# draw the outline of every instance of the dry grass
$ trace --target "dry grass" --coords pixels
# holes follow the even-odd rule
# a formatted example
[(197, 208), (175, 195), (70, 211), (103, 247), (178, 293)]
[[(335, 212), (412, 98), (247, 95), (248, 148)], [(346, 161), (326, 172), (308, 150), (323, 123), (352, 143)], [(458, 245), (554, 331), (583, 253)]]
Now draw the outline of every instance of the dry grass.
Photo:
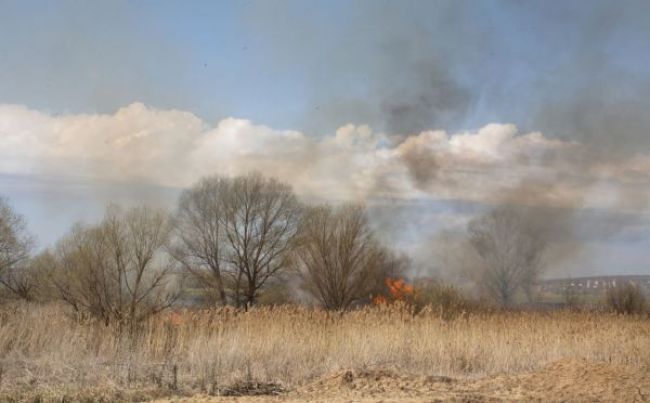
[(80, 399), (91, 392), (97, 401), (102, 395), (107, 400), (133, 400), (175, 394), (220, 393), (237, 384), (279, 385), (278, 388), (292, 388), (327, 374), (344, 369), (388, 368), (413, 374), (467, 377), (534, 370), (561, 359), (574, 358), (597, 362), (620, 363), (641, 368), (650, 368), (650, 319), (640, 316), (624, 316), (602, 313), (558, 312), (546, 313), (504, 312), (461, 315), (451, 321), (443, 320), (439, 312), (425, 310), (414, 316), (400, 307), (367, 308), (341, 315), (303, 308), (259, 308), (245, 313), (229, 309), (167, 313), (144, 324), (136, 340), (121, 337), (117, 330), (97, 323), (79, 323), (60, 306), (17, 305), (0, 311), (0, 398), (59, 398), (66, 395)]

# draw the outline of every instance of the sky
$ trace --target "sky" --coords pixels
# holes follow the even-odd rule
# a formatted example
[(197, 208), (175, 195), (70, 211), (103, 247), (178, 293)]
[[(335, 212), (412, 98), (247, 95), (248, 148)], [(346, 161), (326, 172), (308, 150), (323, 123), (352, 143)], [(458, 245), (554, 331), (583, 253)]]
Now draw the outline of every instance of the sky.
[[(388, 239), (413, 253), (428, 249), (444, 230), (462, 232), (471, 216), (508, 196), (510, 201), (580, 211), (579, 233), (585, 244), (557, 270), (570, 275), (614, 273), (650, 274), (647, 251), (650, 244), (650, 29), (650, 3), (643, 1), (312, 1), (18, 1), (0, 0), (0, 192), (26, 217), (42, 248), (53, 244), (76, 220), (96, 221), (108, 202), (157, 204), (172, 209), (179, 191), (206, 174), (234, 175), (256, 170), (287, 180), (304, 199), (363, 202), (373, 207), (374, 221)], [(438, 264), (426, 253), (423, 263)]]

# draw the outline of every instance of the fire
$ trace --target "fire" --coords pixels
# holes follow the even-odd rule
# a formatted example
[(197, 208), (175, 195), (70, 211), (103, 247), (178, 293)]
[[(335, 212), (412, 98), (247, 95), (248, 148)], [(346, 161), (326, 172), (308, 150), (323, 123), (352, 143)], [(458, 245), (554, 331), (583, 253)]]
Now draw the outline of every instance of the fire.
[(386, 296), (382, 295), (378, 295), (373, 298), (373, 305), (379, 305), (386, 304), (398, 301), (407, 302), (412, 302), (415, 293), (413, 285), (407, 284), (403, 278), (394, 279), (389, 277), (384, 281), (389, 293)]
[(183, 309), (174, 309), (169, 311), (160, 318), (163, 323), (171, 327), (178, 327), (185, 323), (190, 316), (188, 311)]

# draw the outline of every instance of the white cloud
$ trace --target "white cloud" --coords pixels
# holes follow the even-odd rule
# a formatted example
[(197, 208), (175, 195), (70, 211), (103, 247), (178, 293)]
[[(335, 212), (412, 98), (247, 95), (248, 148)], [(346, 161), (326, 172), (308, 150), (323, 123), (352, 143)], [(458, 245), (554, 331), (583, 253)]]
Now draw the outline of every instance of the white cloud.
[[(215, 174), (234, 175), (256, 170), (288, 182), (302, 195), (326, 198), (362, 200), (370, 196), (415, 197), (433, 197), (490, 200), (500, 189), (517, 187), (523, 182), (553, 184), (551, 195), (561, 202), (585, 193), (592, 184), (593, 176), (600, 178), (606, 173), (607, 180), (616, 186), (631, 182), (648, 184), (649, 156), (641, 155), (629, 161), (595, 161), (586, 163), (575, 155), (587, 154), (584, 145), (547, 138), (539, 132), (520, 134), (513, 124), (489, 124), (476, 131), (453, 134), (442, 131), (427, 131), (397, 141), (366, 126), (345, 125), (330, 136), (315, 138), (297, 131), (272, 129), (243, 119), (227, 118), (211, 126), (191, 113), (177, 110), (160, 110), (136, 103), (120, 109), (113, 115), (53, 115), (14, 105), (0, 105), (0, 173), (70, 176), (102, 181), (137, 182), (180, 187), (189, 185), (202, 175)], [(639, 190), (642, 200), (648, 191)]]

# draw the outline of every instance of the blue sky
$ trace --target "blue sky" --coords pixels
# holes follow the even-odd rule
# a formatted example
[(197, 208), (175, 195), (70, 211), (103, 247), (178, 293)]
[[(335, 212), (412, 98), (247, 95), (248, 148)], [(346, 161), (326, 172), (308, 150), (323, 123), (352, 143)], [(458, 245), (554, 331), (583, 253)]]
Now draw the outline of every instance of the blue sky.
[[(376, 108), (397, 94), (407, 103), (426, 75), (422, 70), (437, 69), (439, 75), (465, 94), (452, 113), (434, 114), (425, 123), (449, 128), (475, 128), (492, 121), (511, 122), (530, 130), (554, 129), (556, 136), (586, 136), (572, 133), (573, 121), (547, 122), (546, 103), (550, 97), (573, 109), (582, 94), (602, 93), (630, 100), (641, 99), (650, 87), (648, 6), (646, 2), (525, 2), (517, 1), (435, 2), (329, 1), (325, 2), (275, 1), (264, 2), (156, 1), (5, 1), (0, 2), (0, 101), (56, 112), (110, 112), (136, 101), (161, 107), (188, 110), (211, 122), (227, 116), (245, 117), (272, 127), (302, 129), (319, 135), (347, 123), (368, 123), (376, 127), (387, 124)], [(607, 105), (594, 105), (595, 112)], [(630, 140), (640, 137), (629, 133)]]
[[(177, 192), (190, 179), (160, 180), (154, 164), (181, 164), (166, 170), (185, 170), (196, 158), (219, 159), (214, 154), (198, 152), (209, 145), (256, 155), (260, 164), (246, 160), (240, 167), (263, 169), (269, 161), (304, 160), (298, 151), (287, 153), (268, 138), (296, 139), (284, 131), (300, 132), (299, 150), (325, 150), (317, 165), (304, 175), (329, 184), (345, 176), (332, 167), (333, 179), (322, 176), (328, 161), (338, 154), (328, 145), (346, 140), (336, 132), (348, 123), (360, 143), (368, 142), (367, 125), (380, 146), (362, 152), (347, 144), (339, 154), (350, 153), (348, 169), (369, 170), (366, 162), (371, 161), (375, 186), (383, 177), (399, 178), (401, 165), (394, 171), (378, 162), (387, 151), (400, 154), (427, 140), (428, 147), (455, 147), (475, 154), (444, 158), (458, 171), (450, 182), (468, 180), (459, 173), (482, 147), (499, 152), (527, 147), (524, 156), (546, 172), (557, 164), (556, 181), (566, 180), (566, 172), (597, 171), (589, 179), (581, 178), (572, 192), (616, 204), (646, 218), (648, 209), (647, 193), (635, 194), (650, 184), (645, 162), (650, 159), (650, 3), (643, 1), (278, 1), (66, 1), (0, 0), (0, 104), (6, 105), (0, 116), (0, 155), (8, 162), (0, 166), (0, 192), (9, 196), (45, 245), (53, 243), (76, 219), (96, 220), (108, 200), (172, 204)], [(632, 229), (634, 242), (623, 242), (635, 271), (646, 270), (642, 264), (650, 237), (647, 223)], [(128, 150), (107, 150), (125, 139), (137, 143), (142, 133), (159, 135), (160, 150), (152, 142), (138, 146), (152, 152), (149, 166)], [(453, 134), (466, 131), (475, 134), (491, 123), (516, 125), (518, 131), (512, 139), (506, 126), (499, 128), (496, 135), (478, 135), (455, 142)], [(552, 159), (539, 158), (561, 146), (579, 143), (584, 150)], [(357, 196), (368, 189), (368, 178), (362, 177), (344, 191)], [(232, 129), (251, 138), (237, 148), (225, 140)], [(416, 137), (422, 130), (445, 130), (450, 140)], [(417, 190), (433, 196), (447, 190), (442, 184), (429, 183)], [(84, 145), (77, 154), (64, 152), (73, 133)], [(628, 231), (598, 240), (619, 247)], [(510, 155), (500, 162), (517, 171), (521, 160)], [(477, 177), (469, 184), (508, 181), (502, 175), (483, 179)], [(69, 173), (74, 165), (92, 167), (78, 169), (83, 179)], [(303, 180), (296, 182), (299, 189), (314, 189)], [(528, 149), (543, 143), (543, 152)], [(568, 194), (562, 182), (557, 194)], [(539, 131), (543, 139), (525, 135)], [(25, 139), (18, 153), (12, 147)], [(604, 189), (616, 189), (608, 199)], [(233, 117), (247, 122), (223, 121)], [(463, 197), (452, 191), (448, 197)], [(585, 168), (586, 161), (598, 161)]]

